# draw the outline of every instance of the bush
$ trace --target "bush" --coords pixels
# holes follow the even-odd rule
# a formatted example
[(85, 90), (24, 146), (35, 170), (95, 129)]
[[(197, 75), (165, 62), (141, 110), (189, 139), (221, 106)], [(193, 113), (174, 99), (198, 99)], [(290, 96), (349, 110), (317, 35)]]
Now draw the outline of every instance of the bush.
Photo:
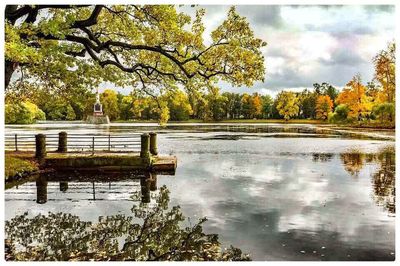
[(75, 120), (76, 116), (73, 107), (69, 104), (59, 100), (55, 100), (57, 101), (52, 101), (45, 104), (43, 108), (46, 113), (49, 120)]
[(348, 116), (349, 110), (348, 106), (344, 104), (339, 104), (335, 109), (334, 113), (330, 115), (329, 114), (328, 120), (329, 118), (329, 122), (337, 123), (338, 122), (348, 122)]
[(34, 123), (38, 120), (46, 120), (45, 113), (34, 104), (30, 102), (24, 102), (20, 103), (11, 103), (5, 105), (5, 124), (30, 124)]
[(372, 111), (372, 115), (378, 119), (379, 119), (381, 123), (386, 122), (393, 122), (395, 117), (395, 107), (394, 103), (383, 103), (374, 106)]

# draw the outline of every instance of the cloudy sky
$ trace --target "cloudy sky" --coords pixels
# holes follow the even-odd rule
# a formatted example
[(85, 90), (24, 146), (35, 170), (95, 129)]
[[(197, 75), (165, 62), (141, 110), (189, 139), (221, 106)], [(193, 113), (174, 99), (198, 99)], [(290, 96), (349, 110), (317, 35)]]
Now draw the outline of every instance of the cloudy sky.
[[(239, 92), (251, 92), (255, 90), (264, 93), (274, 94), (278, 91), (287, 88), (298, 88), (311, 87), (314, 82), (328, 82), (341, 88), (355, 73), (360, 73), (365, 81), (371, 80), (373, 76), (373, 66), (370, 60), (377, 52), (385, 47), (388, 42), (394, 39), (395, 33), (395, 9), (390, 6), (275, 6), (238, 6), (237, 9), (240, 14), (247, 17), (256, 35), (268, 43), (264, 50), (266, 70), (265, 82), (256, 84), (253, 88), (232, 88), (224, 83), (224, 89)], [(215, 28), (225, 19), (228, 6), (206, 6), (207, 14), (204, 20), (208, 30)]]
[[(223, 91), (244, 92), (252, 93), (256, 91), (261, 93), (275, 95), (282, 89), (302, 90), (304, 88), (312, 88), (313, 83), (327, 82), (339, 88), (343, 87), (355, 74), (360, 73), (365, 83), (373, 78), (373, 67), (371, 59), (379, 51), (385, 48), (388, 42), (394, 40), (395, 32), (395, 7), (386, 5), (374, 6), (312, 6), (308, 5), (296, 6), (265, 5), (261, 6), (240, 5), (236, 7), (239, 13), (247, 18), (256, 35), (269, 44), (262, 49), (265, 56), (266, 75), (264, 83), (258, 82), (251, 88), (244, 87), (233, 88), (228, 84), (220, 84)], [(184, 6), (178, 9), (194, 16), (196, 8), (206, 8), (206, 14), (204, 20), (206, 31), (203, 36), (206, 42), (210, 40), (209, 33), (223, 22), (230, 6), (226, 5), (197, 6), (196, 7)]]

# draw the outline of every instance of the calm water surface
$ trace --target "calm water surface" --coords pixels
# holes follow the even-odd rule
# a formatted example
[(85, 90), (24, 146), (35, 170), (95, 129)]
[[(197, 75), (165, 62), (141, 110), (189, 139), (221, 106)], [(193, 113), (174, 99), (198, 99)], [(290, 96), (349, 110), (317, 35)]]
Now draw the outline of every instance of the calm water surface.
[[(166, 185), (171, 192), (171, 206), (180, 205), (185, 216), (194, 221), (205, 216), (209, 221), (204, 225), (205, 232), (218, 234), (223, 245), (233, 245), (250, 254), (253, 260), (393, 260), (395, 256), (395, 176), (394, 141), (365, 138), (352, 138), (337, 132), (320, 132), (314, 126), (278, 125), (177, 125), (161, 129), (155, 126), (124, 124), (117, 124), (110, 126), (90, 126), (82, 124), (43, 124), (34, 126), (6, 127), (6, 133), (56, 133), (62, 130), (77, 133), (121, 133), (155, 131), (159, 132), (159, 154), (175, 154), (178, 158), (178, 167), (175, 176), (158, 175), (157, 186)], [(112, 215), (120, 213), (129, 214), (132, 206), (132, 194), (140, 192), (140, 182), (129, 178), (117, 182), (97, 181), (69, 182), (66, 190), (60, 182), (50, 180), (47, 185), (47, 198), (45, 204), (37, 204), (37, 182), (28, 182), (7, 190), (5, 196), (6, 202), (5, 215), (6, 221), (27, 211), (31, 216), (49, 212), (66, 212), (79, 215), (82, 220), (97, 221), (99, 216)]]

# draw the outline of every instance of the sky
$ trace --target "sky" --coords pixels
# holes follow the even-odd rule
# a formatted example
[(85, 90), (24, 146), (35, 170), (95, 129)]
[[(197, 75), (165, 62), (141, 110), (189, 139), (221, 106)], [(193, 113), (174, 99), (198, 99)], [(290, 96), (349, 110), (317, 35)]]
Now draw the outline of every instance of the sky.
[[(342, 5), (326, 5), (322, 6), (300, 5), (238, 5), (237, 12), (247, 18), (256, 36), (267, 42), (267, 46), (261, 49), (265, 58), (266, 73), (264, 82), (258, 82), (252, 87), (233, 87), (225, 82), (219, 84), (222, 90), (240, 93), (252, 93), (257, 92), (274, 96), (283, 89), (297, 91), (312, 87), (314, 83), (328, 82), (340, 89), (356, 74), (360, 74), (365, 83), (372, 80), (374, 71), (372, 62), (372, 58), (381, 50), (386, 48), (387, 44), (395, 39), (395, 6), (383, 5), (366, 6)], [(203, 37), (206, 43), (210, 41), (210, 33), (223, 22), (226, 17), (230, 5), (214, 5), (210, 6), (180, 6), (179, 10), (193, 16), (197, 8), (205, 8), (206, 14), (203, 20), (206, 28)], [(110, 87), (110, 84), (102, 84), (101, 88)], [(120, 91), (127, 93), (130, 89), (126, 88)]]

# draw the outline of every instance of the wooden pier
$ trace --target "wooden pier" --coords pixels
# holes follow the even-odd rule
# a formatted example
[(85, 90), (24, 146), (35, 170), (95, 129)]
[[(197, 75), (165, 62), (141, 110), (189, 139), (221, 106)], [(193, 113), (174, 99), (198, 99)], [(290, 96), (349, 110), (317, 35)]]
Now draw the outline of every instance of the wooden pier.
[[(68, 151), (68, 135), (65, 131), (58, 134), (57, 149), (53, 146), (51, 151), (47, 151), (46, 139), (46, 135), (42, 134), (35, 135), (35, 151), (29, 150), (22, 151), (18, 149), (17, 142), (15, 140), (15, 151), (6, 151), (14, 156), (29, 159), (35, 159), (39, 164), (40, 170), (99, 172), (106, 173), (131, 172), (140, 170), (174, 174), (177, 166), (177, 160), (176, 156), (164, 156), (158, 154), (157, 145), (157, 134), (153, 133), (140, 135), (140, 150), (111, 150), (112, 144), (111, 139), (111, 135), (108, 135), (108, 147), (99, 151), (94, 149), (95, 145), (95, 139), (93, 136), (93, 142), (88, 149), (74, 150)], [(79, 142), (79, 138), (75, 134), (73, 141)], [(70, 145), (76, 148), (76, 144)], [(126, 139), (125, 143), (130, 143)]]

